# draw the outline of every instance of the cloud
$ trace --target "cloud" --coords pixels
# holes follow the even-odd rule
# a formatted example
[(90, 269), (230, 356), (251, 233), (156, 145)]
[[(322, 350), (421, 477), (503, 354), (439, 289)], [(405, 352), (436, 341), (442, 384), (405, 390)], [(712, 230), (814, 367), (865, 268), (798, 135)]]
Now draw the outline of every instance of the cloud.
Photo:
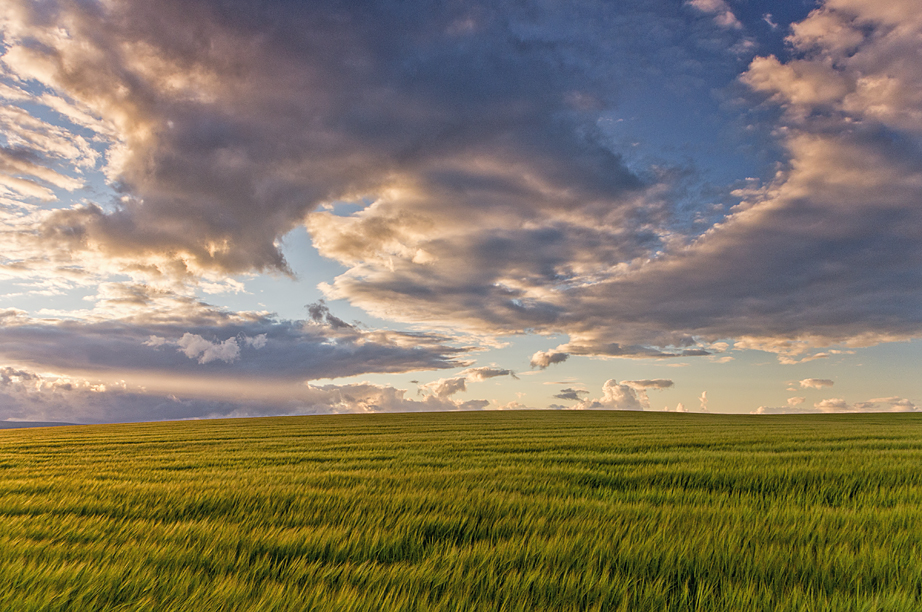
[(491, 366), (484, 366), (482, 367), (469, 368), (462, 371), (459, 375), (466, 376), (467, 380), (479, 382), (492, 378), (504, 376), (509, 376), (517, 380), (517, 377), (512, 370), (493, 367)]
[(467, 391), (467, 382), (481, 382), (488, 379), (503, 376), (509, 376), (516, 378), (514, 373), (510, 370), (497, 368), (490, 366), (481, 366), (483, 367), (468, 368), (462, 371), (459, 376), (446, 379), (440, 379), (419, 386), (420, 394), (428, 393), (441, 399), (446, 399), (457, 393)]
[[(511, 410), (533, 410), (535, 409), (522, 403), (517, 401), (511, 401), (499, 406), (495, 409), (504, 411)], [(550, 409), (554, 409), (553, 405)]]
[(576, 389), (572, 388), (564, 388), (558, 393), (552, 396), (559, 399), (576, 401), (580, 401), (580, 394), (588, 394), (589, 392), (585, 390)]
[(675, 383), (671, 380), (665, 379), (646, 379), (642, 380), (635, 380), (623, 381), (622, 384), (626, 385), (638, 390), (657, 389), (663, 389), (672, 387)]
[(795, 397), (788, 400), (787, 406), (781, 407), (771, 407), (761, 406), (752, 414), (807, 414), (840, 413), (896, 412), (913, 412), (918, 411), (918, 407), (911, 400), (897, 396), (882, 398), (876, 398), (861, 402), (850, 403), (841, 398), (830, 398), (815, 402), (812, 408), (802, 406), (804, 398)]
[[(279, 371), (281, 376), (397, 371), (461, 363), (443, 336), (360, 331), (331, 314), (323, 302), (309, 307), (307, 324), (216, 312), (194, 298), (194, 286), (234, 290), (231, 274), (263, 271), (290, 272), (280, 239), (304, 224), (318, 253), (347, 267), (321, 290), (387, 319), (485, 335), (564, 334), (568, 342), (534, 354), (531, 367), (543, 369), (572, 355), (653, 358), (712, 355), (714, 341), (776, 353), (784, 364), (832, 356), (831, 346), (857, 347), (922, 334), (922, 144), (922, 88), (917, 45), (922, 26), (915, 3), (829, 0), (791, 28), (789, 55), (755, 57), (738, 80), (741, 123), (776, 140), (751, 145), (779, 153), (774, 177), (738, 187), (730, 213), (710, 212), (714, 202), (689, 189), (689, 170), (637, 157), (605, 124), (616, 117), (619, 101), (652, 75), (667, 86), (695, 92), (732, 85), (739, 59), (731, 47), (745, 41), (729, 4), (721, 0), (629, 4), (586, 1), (578, 11), (472, 2), (411, 10), (376, 1), (357, 9), (334, 9), (326, 3), (112, 3), (9, 0), (0, 11), (4, 45), (0, 121), (7, 142), (0, 153), (2, 276), (29, 282), (28, 292), (56, 294), (77, 287), (100, 286), (93, 308), (79, 313), (45, 312), (60, 321), (2, 330), (12, 362), (115, 368), (105, 351), (120, 346), (128, 362), (166, 372), (190, 367), (189, 357), (144, 342), (201, 337), (192, 358), (220, 372)], [(70, 196), (93, 182), (108, 181), (109, 191)], [(245, 340), (265, 335), (264, 353)]]
[(553, 364), (565, 362), (569, 357), (568, 353), (552, 351), (538, 351), (531, 357), (530, 364), (532, 368), (536, 368), (545, 369)]
[(763, 414), (767, 415), (776, 414), (814, 414), (819, 413), (817, 409), (806, 407), (785, 405), (780, 407), (766, 406), (759, 406), (757, 409), (752, 411), (751, 414)]
[(347, 385), (335, 385), (313, 386), (309, 388), (309, 398), (305, 405), (306, 413), (403, 412), (433, 411), (481, 410), (488, 406), (489, 402), (485, 400), (472, 400), (464, 402), (456, 402), (444, 397), (429, 395), (419, 401), (405, 398), (406, 391), (387, 386), (364, 383)]
[(895, 396), (890, 397), (870, 399), (865, 402), (859, 402), (853, 405), (853, 409), (860, 412), (879, 411), (906, 412), (917, 411), (918, 407), (913, 402), (908, 399)]
[(257, 350), (265, 347), (268, 341), (268, 333), (263, 333), (253, 337), (244, 336), (244, 341), (246, 345), (251, 346)]
[(708, 403), (707, 392), (703, 391), (699, 397), (700, 407), (700, 412), (708, 412)]
[[(650, 402), (647, 394), (648, 390), (663, 389), (673, 386), (673, 381), (664, 379), (638, 380), (618, 382), (613, 379), (604, 382), (602, 398), (592, 399), (587, 398), (574, 405), (571, 409), (588, 410), (606, 409), (617, 410), (650, 410)], [(577, 391), (574, 395), (581, 393)]]
[(715, 23), (726, 28), (741, 29), (742, 25), (733, 13), (728, 4), (723, 0), (689, 0), (687, 4), (702, 12), (714, 15)]
[[(230, 388), (225, 394), (208, 396), (191, 389), (185, 393), (164, 392), (122, 382), (107, 384), (87, 378), (45, 373), (40, 374), (26, 369), (5, 366), (0, 368), (0, 419), (86, 423), (143, 421), (200, 418), (278, 415), (475, 410), (481, 410), (490, 406), (487, 400), (454, 401), (447, 397), (429, 395), (419, 400), (407, 399), (405, 390), (365, 382), (342, 385), (299, 385), (278, 395), (240, 393), (245, 387)], [(513, 409), (519, 406), (511, 405), (503, 408)]]
[[(318, 252), (350, 268), (325, 289), (330, 297), (345, 297), (374, 314), (497, 335), (525, 329), (568, 328), (566, 301), (560, 294), (626, 271), (661, 250), (672, 229), (674, 172), (667, 168), (633, 169), (601, 126), (627, 87), (652, 73), (681, 81), (712, 75), (717, 64), (728, 74), (736, 59), (710, 52), (707, 68), (701, 62), (700, 36), (733, 42), (736, 36), (704, 22), (682, 29), (688, 13), (669, 1), (633, 6), (590, 1), (580, 11), (524, 10), (512, 5), (437, 3), (411, 14), (385, 2), (343, 12), (322, 4), (264, 3), (252, 6), (199, 2), (192, 10), (172, 0), (143, 3), (33, 3), (23, 0), (7, 3), (3, 20), (10, 130), (22, 134), (23, 152), (6, 156), (25, 166), (9, 179), (38, 199), (52, 197), (49, 180), (69, 189), (85, 182), (72, 172), (73, 163), (104, 176), (115, 192), (109, 201), (82, 200), (68, 207), (37, 210), (9, 225), (10, 260), (21, 277), (45, 278), (62, 265), (73, 271), (72, 283), (95, 284), (108, 275), (123, 274), (138, 282), (187, 282), (212, 290), (223, 275), (264, 270), (288, 271), (279, 240), (305, 222)], [(40, 107), (54, 114), (64, 128), (37, 119), (30, 109)], [(360, 211), (343, 215), (336, 206), (361, 202)], [(640, 351), (630, 342), (618, 354)]]
[(201, 365), (212, 361), (219, 360), (229, 363), (233, 362), (239, 357), (240, 349), (235, 338), (229, 338), (223, 342), (211, 342), (198, 335), (186, 332), (178, 341), (179, 350), (191, 359), (197, 358)]
[[(319, 325), (314, 322), (281, 320), (265, 313), (229, 313), (193, 299), (186, 301), (175, 295), (158, 294), (150, 308), (136, 311), (136, 303), (148, 304), (148, 295), (131, 293), (128, 308), (121, 300), (114, 306), (104, 303), (98, 312), (94, 308), (81, 320), (47, 317), (35, 319), (15, 310), (0, 313), (4, 324), (0, 329), (0, 363), (28, 363), (65, 373), (88, 373), (129, 378), (137, 373), (162, 376), (233, 376), (242, 380), (265, 379), (298, 381), (350, 376), (368, 373), (390, 373), (462, 367), (470, 363), (462, 358), (469, 349), (453, 346), (448, 337), (429, 334), (370, 330)], [(160, 310), (155, 302), (162, 300), (179, 307), (169, 312)], [(124, 317), (106, 317), (114, 309)], [(190, 368), (189, 358), (199, 364)]]
[[(610, 61), (612, 57), (654, 59), (667, 70), (695, 36), (662, 29), (654, 36), (636, 37), (637, 25), (657, 19), (654, 11), (592, 3), (579, 12), (539, 11), (475, 2), (459, 6), (444, 2), (411, 12), (382, 2), (340, 11), (324, 4), (263, 3), (257, 6), (203, 1), (191, 9), (173, 0), (157, 0), (143, 4), (50, 2), (39, 6), (26, 0), (13, 0), (5, 6), (2, 22), (9, 97), (20, 102), (6, 108), (8, 128), (49, 167), (61, 160), (100, 170), (120, 192), (117, 201), (92, 203), (44, 215), (45, 242), (67, 240), (75, 259), (81, 251), (103, 253), (107, 258), (158, 266), (162, 273), (288, 269), (277, 239), (302, 223), (306, 214), (337, 202), (374, 198), (382, 215), (355, 224), (321, 213), (310, 221), (322, 252), (355, 261), (391, 252), (421, 265), (440, 256), (411, 244), (423, 227), (460, 202), (464, 216), (482, 223), (506, 217), (505, 227), (533, 200), (551, 212), (585, 199), (625, 209), (623, 199), (645, 183), (591, 131), (601, 111), (611, 107), (625, 78), (637, 78), (640, 62)], [(29, 112), (35, 104), (50, 110), (74, 130), (47, 124)], [(631, 35), (632, 41), (613, 36), (612, 27)], [(661, 3), (675, 17), (677, 8)]]
[(457, 393), (468, 390), (466, 385), (467, 379), (464, 377), (455, 377), (457, 378), (442, 379), (419, 386), (421, 390), (428, 391), (437, 398), (444, 399), (449, 397)]
[[(792, 29), (793, 59), (755, 58), (741, 78), (755, 104), (780, 109), (781, 113), (752, 114), (751, 121), (771, 121), (784, 154), (775, 177), (757, 189), (738, 191), (739, 202), (730, 215), (700, 235), (670, 242), (641, 242), (641, 228), (592, 217), (595, 208), (575, 206), (570, 213), (539, 217), (527, 211), (528, 231), (516, 231), (495, 223), (485, 232), (476, 216), (428, 226), (420, 207), (386, 198), (350, 218), (316, 217), (320, 251), (354, 268), (326, 288), (329, 294), (383, 314), (391, 304), (403, 303), (409, 319), (427, 318), (504, 333), (525, 328), (570, 335), (569, 342), (553, 350), (558, 353), (647, 357), (708, 354), (708, 343), (733, 337), (738, 348), (758, 348), (778, 353), (781, 363), (801, 363), (830, 356), (829, 346), (858, 347), (922, 334), (921, 236), (912, 228), (922, 227), (922, 215), (915, 203), (922, 199), (922, 122), (922, 80), (912, 61), (922, 27), (915, 17), (900, 21), (868, 3), (854, 2), (845, 9), (830, 1)], [(648, 183), (622, 198), (628, 208), (614, 208), (625, 220), (644, 215), (650, 229), (658, 226), (657, 194), (669, 193), (663, 184)], [(391, 228), (384, 235), (407, 248), (401, 260), (395, 242), (372, 253), (353, 249), (347, 254), (326, 244), (336, 236), (365, 237), (364, 228)], [(831, 31), (817, 21), (834, 17), (843, 28)], [(419, 248), (429, 254), (425, 266), (410, 261)], [(369, 245), (365, 238), (347, 243)], [(546, 367), (539, 355), (534, 366)]]
[(603, 393), (602, 397), (594, 400), (589, 399), (583, 400), (578, 404), (572, 407), (573, 409), (584, 410), (597, 410), (601, 409), (612, 410), (622, 410), (635, 411), (644, 410), (644, 406), (639, 399), (639, 393), (633, 388), (624, 384), (619, 384), (615, 379), (610, 379), (604, 383), (602, 389)]
[(353, 329), (353, 326), (346, 323), (331, 313), (323, 300), (307, 306), (308, 313), (312, 322), (319, 325), (326, 325), (334, 329)]
[(834, 381), (829, 379), (820, 379), (810, 378), (799, 381), (800, 388), (811, 388), (818, 389), (826, 387), (830, 387), (834, 385)]

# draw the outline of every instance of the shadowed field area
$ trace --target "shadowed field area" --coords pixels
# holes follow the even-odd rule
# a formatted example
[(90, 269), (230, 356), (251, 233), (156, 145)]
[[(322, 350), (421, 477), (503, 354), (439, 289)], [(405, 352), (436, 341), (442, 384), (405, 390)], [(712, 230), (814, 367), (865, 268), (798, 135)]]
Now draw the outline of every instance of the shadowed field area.
[(511, 412), (322, 416), (47, 428), (0, 431), (0, 609), (9, 611), (126, 610), (399, 610), (848, 611), (922, 610), (922, 415), (729, 416), (599, 412)]

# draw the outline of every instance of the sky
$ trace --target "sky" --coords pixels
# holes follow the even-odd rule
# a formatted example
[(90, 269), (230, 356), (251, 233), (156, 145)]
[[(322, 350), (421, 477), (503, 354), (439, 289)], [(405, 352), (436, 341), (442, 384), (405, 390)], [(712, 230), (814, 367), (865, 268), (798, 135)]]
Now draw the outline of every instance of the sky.
[(453, 410), (598, 409), (772, 414), (918, 410), (922, 391), (922, 26), (919, 0), (762, 1), (758, 0), (491, 1), (4, 0), (0, 19), (0, 420), (90, 423), (269, 415)]

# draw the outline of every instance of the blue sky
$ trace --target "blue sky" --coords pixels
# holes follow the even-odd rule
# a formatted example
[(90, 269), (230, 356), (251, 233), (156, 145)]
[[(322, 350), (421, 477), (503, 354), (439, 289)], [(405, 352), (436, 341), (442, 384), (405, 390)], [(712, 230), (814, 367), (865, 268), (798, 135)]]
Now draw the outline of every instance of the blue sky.
[(854, 0), (785, 3), (721, 0), (553, 3), (477, 2), (47, 2), (13, 1), (0, 8), (0, 242), (0, 419), (94, 422), (341, 412), (507, 409), (606, 409), (776, 413), (915, 410), (922, 396), (915, 372), (922, 332), (922, 131), (921, 20), (914, 2)]

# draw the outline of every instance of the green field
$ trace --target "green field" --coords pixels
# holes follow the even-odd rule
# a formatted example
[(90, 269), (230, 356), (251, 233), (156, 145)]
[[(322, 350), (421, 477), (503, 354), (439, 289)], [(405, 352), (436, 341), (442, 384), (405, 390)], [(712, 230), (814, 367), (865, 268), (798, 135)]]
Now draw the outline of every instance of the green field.
[(506, 412), (302, 417), (0, 430), (0, 611), (188, 610), (494, 610), (753, 611), (922, 610), (922, 414), (775, 417), (592, 412)]

